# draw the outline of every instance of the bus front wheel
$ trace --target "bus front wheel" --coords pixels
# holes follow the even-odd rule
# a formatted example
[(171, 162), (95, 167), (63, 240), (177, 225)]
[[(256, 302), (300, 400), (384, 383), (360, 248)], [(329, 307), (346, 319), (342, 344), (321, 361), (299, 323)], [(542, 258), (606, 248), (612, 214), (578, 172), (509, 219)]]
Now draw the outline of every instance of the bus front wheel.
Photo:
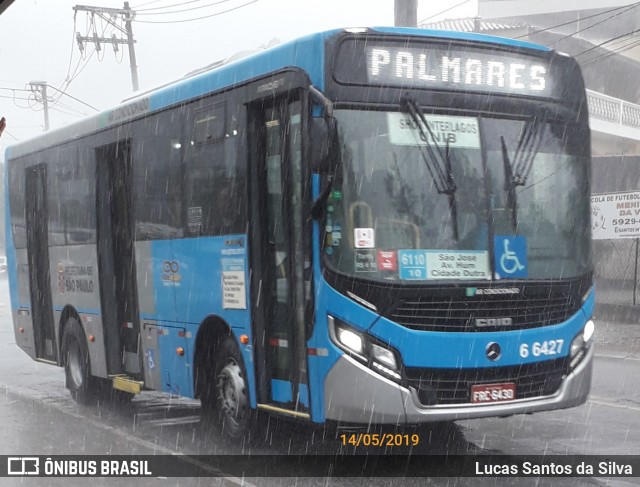
[(65, 324), (63, 339), (63, 351), (66, 385), (75, 401), (80, 404), (85, 404), (90, 403), (95, 396), (95, 389), (90, 370), (89, 354), (84, 333), (78, 321), (75, 317), (70, 317)]
[(215, 419), (225, 436), (236, 439), (241, 438), (249, 438), (256, 433), (257, 412), (251, 409), (249, 401), (249, 392), (245, 368), (241, 353), (234, 339), (230, 336), (223, 339), (216, 349), (213, 371), (207, 389), (202, 398), (202, 412), (206, 419)]

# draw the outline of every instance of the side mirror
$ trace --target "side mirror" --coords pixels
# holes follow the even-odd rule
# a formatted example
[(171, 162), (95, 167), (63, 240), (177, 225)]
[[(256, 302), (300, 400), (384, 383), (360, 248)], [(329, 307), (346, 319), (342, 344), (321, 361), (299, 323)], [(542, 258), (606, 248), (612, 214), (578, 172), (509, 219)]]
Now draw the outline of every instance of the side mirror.
[(339, 145), (336, 119), (332, 117), (327, 117), (323, 118), (313, 118), (310, 125), (310, 164), (312, 172), (323, 174), (333, 174), (339, 161), (338, 149)]

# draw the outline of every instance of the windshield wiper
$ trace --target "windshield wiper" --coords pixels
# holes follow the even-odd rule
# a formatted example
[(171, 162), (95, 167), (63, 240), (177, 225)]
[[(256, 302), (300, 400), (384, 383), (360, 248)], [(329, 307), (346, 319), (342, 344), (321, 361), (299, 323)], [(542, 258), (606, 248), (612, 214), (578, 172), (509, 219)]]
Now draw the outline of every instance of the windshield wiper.
[[(439, 194), (446, 194), (449, 199), (449, 204), (454, 236), (455, 240), (459, 240), (459, 235), (457, 219), (457, 207), (455, 198), (456, 186), (451, 165), (449, 141), (447, 141), (444, 153), (439, 145), (435, 142), (436, 139), (427, 121), (415, 100), (408, 98), (402, 98), (401, 105), (405, 111), (410, 115), (418, 130), (421, 138), (425, 145), (420, 145), (420, 153), (430, 175)], [(429, 141), (429, 137), (434, 142), (433, 146)]]
[(513, 158), (513, 162), (510, 161), (505, 141), (504, 136), (500, 136), (505, 178), (504, 189), (507, 194), (507, 208), (510, 210), (514, 229), (517, 229), (517, 197), (515, 189), (518, 186), (525, 186), (535, 158), (540, 149), (544, 132), (542, 123), (536, 116), (534, 118), (526, 122), (525, 126), (521, 135)]

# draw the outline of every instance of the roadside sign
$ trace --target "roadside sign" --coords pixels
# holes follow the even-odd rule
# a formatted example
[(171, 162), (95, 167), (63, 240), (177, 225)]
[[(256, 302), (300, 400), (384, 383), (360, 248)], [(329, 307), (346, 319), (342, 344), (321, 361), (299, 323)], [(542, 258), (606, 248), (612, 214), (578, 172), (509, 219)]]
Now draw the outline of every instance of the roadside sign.
[(624, 193), (617, 193), (595, 194), (591, 196), (591, 212), (592, 234), (592, 239), (609, 239), (632, 238), (640, 237), (640, 192), (626, 192)]

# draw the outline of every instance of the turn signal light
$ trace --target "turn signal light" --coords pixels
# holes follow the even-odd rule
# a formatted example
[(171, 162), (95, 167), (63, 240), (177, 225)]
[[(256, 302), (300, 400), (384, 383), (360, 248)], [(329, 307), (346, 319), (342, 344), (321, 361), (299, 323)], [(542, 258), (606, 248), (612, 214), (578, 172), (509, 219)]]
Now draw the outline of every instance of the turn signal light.
[(247, 345), (249, 343), (249, 339), (248, 335), (244, 334), (243, 333), (240, 337), (240, 342), (245, 345)]
[(18, 329), (18, 330), (20, 333), (24, 333), (24, 327), (20, 326)]
[(185, 352), (183, 347), (179, 347), (176, 349), (176, 353), (180, 356), (184, 356)]
[(88, 339), (90, 342), (94, 342), (95, 341), (95, 337), (94, 335), (90, 335), (88, 338)]

